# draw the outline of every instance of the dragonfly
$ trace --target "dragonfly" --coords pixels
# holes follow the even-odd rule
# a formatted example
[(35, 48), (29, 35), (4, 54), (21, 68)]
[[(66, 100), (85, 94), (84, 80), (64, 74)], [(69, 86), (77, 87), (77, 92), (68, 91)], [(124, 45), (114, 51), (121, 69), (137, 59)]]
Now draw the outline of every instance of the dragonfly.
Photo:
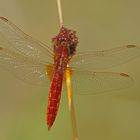
[(65, 27), (61, 27), (59, 32), (56, 36), (52, 38), (52, 46), (50, 47), (35, 39), (26, 34), (15, 25), (7, 19), (3, 17), (0, 17), (0, 66), (14, 75), (25, 82), (33, 85), (49, 87), (50, 86), (49, 96), (48, 97), (48, 106), (46, 116), (47, 125), (49, 130), (52, 126), (56, 118), (58, 111), (61, 96), (62, 86), (65, 86), (66, 77), (65, 74), (66, 70), (69, 69), (71, 74), (73, 87), (73, 91), (78, 94), (89, 94), (94, 95), (99, 94), (105, 91), (120, 89), (128, 87), (133, 83), (133, 79), (129, 75), (124, 73), (110, 72), (101, 71), (127, 62), (135, 58), (140, 55), (140, 48), (135, 45), (126, 45), (119, 47), (111, 49), (100, 51), (93, 51), (77, 52), (78, 39), (76, 35), (76, 32)]

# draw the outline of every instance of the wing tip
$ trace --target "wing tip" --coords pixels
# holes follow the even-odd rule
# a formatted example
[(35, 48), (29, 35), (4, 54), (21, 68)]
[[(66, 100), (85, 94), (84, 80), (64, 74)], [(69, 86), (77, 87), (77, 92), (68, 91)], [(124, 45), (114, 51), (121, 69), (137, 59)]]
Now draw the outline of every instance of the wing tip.
[(125, 47), (130, 48), (135, 48), (137, 46), (135, 45), (128, 45)]
[(124, 73), (120, 73), (121, 76), (126, 77), (131, 77), (129, 75)]
[(9, 22), (7, 21), (9, 20), (4, 17), (0, 17), (0, 19), (6, 22)]

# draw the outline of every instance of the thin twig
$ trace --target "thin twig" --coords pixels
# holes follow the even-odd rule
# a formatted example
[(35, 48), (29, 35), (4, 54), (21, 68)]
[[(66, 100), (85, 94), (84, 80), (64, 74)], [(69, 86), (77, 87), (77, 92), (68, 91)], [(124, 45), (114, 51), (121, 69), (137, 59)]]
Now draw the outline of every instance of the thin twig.
[(71, 76), (70, 72), (71, 73), (69, 68), (67, 68), (66, 73), (66, 81), (67, 87), (68, 99), (69, 109), (71, 117), (72, 131), (73, 136), (73, 140), (78, 140), (78, 132), (76, 122), (76, 118), (74, 104), (72, 90)]
[(61, 7), (62, 3), (61, 5), (61, 0), (57, 0), (57, 4), (58, 14), (59, 19), (60, 29), (63, 25), (63, 20), (62, 9), (62, 5)]
[[(66, 70), (66, 81), (67, 87), (68, 101), (69, 109), (71, 117), (72, 130), (73, 140), (78, 140), (78, 134), (76, 122), (75, 110), (74, 105), (72, 90), (72, 86), (71, 79), (70, 69), (68, 67)], [(63, 25), (63, 18), (62, 13), (61, 0), (57, 0), (58, 15), (59, 19), (60, 29)]]

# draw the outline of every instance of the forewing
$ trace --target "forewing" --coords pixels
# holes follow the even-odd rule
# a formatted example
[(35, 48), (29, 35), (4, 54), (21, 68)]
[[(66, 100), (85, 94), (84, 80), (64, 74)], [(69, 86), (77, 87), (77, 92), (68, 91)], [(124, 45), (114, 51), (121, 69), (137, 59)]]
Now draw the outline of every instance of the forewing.
[(73, 56), (70, 62), (70, 66), (74, 67), (81, 69), (99, 70), (108, 68), (122, 64), (128, 61), (137, 57), (138, 56), (140, 56), (140, 47), (133, 45), (128, 45), (124, 46), (112, 49), (101, 51), (93, 51), (80, 53)]
[(47, 66), (48, 64), (45, 65), (40, 63), (35, 63), (27, 57), (25, 57), (21, 55), (11, 51), (4, 48), (0, 48), (0, 67), (5, 69), (12, 73), (13, 74), (19, 79), (27, 83), (34, 85), (42, 86), (46, 86), (46, 87), (50, 85), (50, 80), (48, 78)]
[(76, 94), (91, 94), (95, 95), (98, 94), (102, 94), (108, 91), (116, 90), (126, 88), (132, 85), (133, 84), (133, 80), (132, 79), (129, 75), (122, 73), (104, 72), (86, 71), (81, 71), (71, 70), (72, 85), (73, 91)]
[(26, 34), (17, 27), (12, 23), (8, 20), (6, 18), (0, 17), (0, 47), (2, 48), (6, 48), (12, 51), (29, 58), (30, 59), (31, 59), (35, 62), (37, 62), (45, 64), (48, 62), (52, 62), (53, 60), (53, 54), (51, 48), (50, 48), (42, 43), (34, 39)]

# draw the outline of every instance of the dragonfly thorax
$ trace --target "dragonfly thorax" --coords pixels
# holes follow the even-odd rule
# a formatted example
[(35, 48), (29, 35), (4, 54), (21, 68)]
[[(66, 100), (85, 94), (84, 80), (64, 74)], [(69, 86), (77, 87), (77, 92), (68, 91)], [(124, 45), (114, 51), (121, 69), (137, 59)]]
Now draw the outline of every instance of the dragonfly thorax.
[(52, 40), (52, 41), (54, 45), (54, 52), (56, 49), (56, 47), (60, 46), (64, 46), (68, 47), (69, 51), (69, 55), (71, 56), (75, 54), (77, 43), (78, 45), (78, 38), (76, 36), (76, 32), (71, 30), (64, 27), (61, 27), (59, 34), (55, 36)]

